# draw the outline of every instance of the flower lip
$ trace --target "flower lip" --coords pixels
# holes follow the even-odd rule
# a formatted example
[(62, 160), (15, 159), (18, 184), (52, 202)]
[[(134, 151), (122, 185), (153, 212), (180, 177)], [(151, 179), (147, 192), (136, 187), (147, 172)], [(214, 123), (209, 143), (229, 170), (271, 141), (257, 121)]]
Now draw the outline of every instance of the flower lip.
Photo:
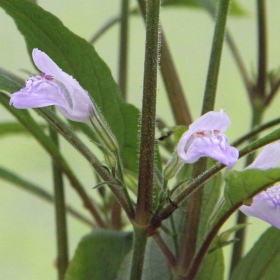
[(253, 162), (253, 163), (246, 167), (246, 169), (250, 169), (255, 168), (263, 170), (265, 170), (276, 167), (279, 164), (280, 160), (280, 141), (277, 141), (277, 142), (265, 146), (261, 152), (256, 158)]
[(249, 206), (243, 205), (239, 208), (244, 214), (258, 218), (266, 222), (279, 229), (280, 229), (280, 185), (276, 185), (260, 193), (253, 198), (253, 203)]
[(19, 109), (38, 108), (53, 105), (57, 106), (58, 110), (68, 119), (75, 121), (89, 123), (89, 118), (93, 118), (95, 108), (88, 94), (73, 77), (62, 71), (50, 57), (45, 53), (37, 49), (33, 49), (32, 56), (35, 64), (41, 72), (40, 76), (34, 76), (27, 80), (25, 88), (24, 88), (17, 92), (13, 93), (10, 100), (10, 104)]
[(239, 154), (237, 150), (229, 145), (227, 137), (222, 133), (227, 129), (230, 124), (230, 121), (224, 110), (220, 110), (220, 112), (215, 112), (211, 111), (202, 116), (189, 126), (189, 130), (184, 133), (181, 138), (178, 144), (177, 148), (177, 152), (182, 161), (186, 163), (193, 163), (197, 161), (200, 157), (211, 157), (222, 163), (231, 167), (235, 164), (238, 159)]

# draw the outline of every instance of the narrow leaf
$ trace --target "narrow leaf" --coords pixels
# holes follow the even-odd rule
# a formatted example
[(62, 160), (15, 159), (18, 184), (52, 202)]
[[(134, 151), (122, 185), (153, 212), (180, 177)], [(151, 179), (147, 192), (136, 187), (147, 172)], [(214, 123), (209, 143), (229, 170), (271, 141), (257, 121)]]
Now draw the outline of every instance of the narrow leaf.
[(234, 271), (233, 276), (229, 279), (234, 280), (278, 280), (279, 278), (280, 249), (280, 231), (274, 227), (270, 227), (261, 237), (255, 244), (249, 252), (240, 262)]

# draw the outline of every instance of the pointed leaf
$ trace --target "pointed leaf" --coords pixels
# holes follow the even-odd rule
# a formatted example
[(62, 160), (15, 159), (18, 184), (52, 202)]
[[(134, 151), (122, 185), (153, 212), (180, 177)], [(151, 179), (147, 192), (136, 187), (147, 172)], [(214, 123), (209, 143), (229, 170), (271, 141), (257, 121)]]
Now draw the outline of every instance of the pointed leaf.
[(232, 171), (227, 175), (226, 180), (226, 185), (224, 193), (224, 197), (221, 201), (220, 206), (215, 213), (215, 224), (219, 222), (220, 220), (224, 220), (228, 217), (237, 209), (244, 203), (242, 202), (251, 198), (259, 192), (272, 185), (280, 180), (280, 168), (274, 168), (268, 170), (250, 169), (242, 171)]
[(91, 279), (106, 280), (115, 280), (117, 276), (117, 273), (122, 262), (131, 249), (132, 245), (132, 233), (128, 232), (121, 232), (106, 230), (96, 230), (84, 237), (79, 244), (74, 256), (70, 264), (66, 273), (65, 280), (87, 280)]
[(221, 250), (215, 250), (217, 251), (208, 254), (204, 260), (200, 269), (196, 277), (195, 276), (195, 280), (203, 280), (207, 279), (208, 280), (223, 280), (224, 278), (224, 262), (223, 251)]
[(79, 82), (89, 93), (100, 109), (116, 137), (118, 141), (125, 167), (135, 171), (137, 170), (137, 147), (138, 121), (139, 113), (137, 109), (133, 106), (124, 102), (120, 96), (119, 89), (112, 77), (110, 70), (91, 45), (85, 40), (77, 36), (64, 26), (60, 20), (48, 12), (36, 5), (25, 0), (0, 0), (0, 5), (15, 21), (18, 28), (24, 37), (30, 54), (33, 48), (38, 48), (46, 53), (66, 72), (76, 78)]
[(229, 279), (234, 280), (278, 280), (279, 278), (280, 249), (280, 231), (274, 227), (270, 227), (261, 237), (255, 244), (249, 252), (240, 262), (234, 271), (233, 276)]

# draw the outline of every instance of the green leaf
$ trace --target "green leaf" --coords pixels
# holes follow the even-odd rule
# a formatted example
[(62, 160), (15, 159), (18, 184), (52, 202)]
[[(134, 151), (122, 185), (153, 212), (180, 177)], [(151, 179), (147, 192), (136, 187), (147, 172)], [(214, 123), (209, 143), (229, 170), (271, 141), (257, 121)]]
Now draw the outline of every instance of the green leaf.
[(240, 262), (234, 271), (231, 280), (278, 280), (279, 278), (280, 249), (280, 231), (273, 227), (272, 227), (267, 230), (255, 244), (249, 252)]
[(66, 72), (76, 78), (79, 82), (89, 93), (101, 111), (116, 137), (118, 142), (125, 167), (133, 171), (137, 171), (138, 119), (139, 115), (139, 111), (133, 106), (124, 102), (121, 98), (119, 89), (112, 77), (110, 70), (91, 45), (85, 40), (77, 36), (64, 26), (60, 20), (48, 12), (36, 5), (25, 0), (0, 0), (0, 5), (15, 21), (18, 28), (24, 37), (30, 54), (33, 48), (38, 48), (46, 53)]
[[(165, 7), (177, 7), (196, 8), (203, 8), (200, 6), (202, 6), (200, 2), (201, 0), (164, 0), (162, 6)], [(232, 2), (229, 14), (235, 16), (244, 16), (248, 15), (248, 13), (245, 8), (244, 8), (236, 1), (232, 1)], [(206, 0), (211, 4), (215, 4), (216, 6), (217, 0), (213, 1), (214, 0)]]
[(217, 238), (215, 244), (208, 252), (214, 252), (214, 251), (226, 246), (227, 246), (239, 240), (237, 239), (233, 239), (229, 240), (230, 236), (235, 232), (247, 226), (247, 224), (238, 224), (233, 227), (221, 233)]
[(108, 230), (96, 230), (83, 238), (79, 244), (74, 256), (70, 263), (64, 280), (88, 280), (92, 279), (103, 280), (115, 280), (119, 269), (122, 262), (131, 249), (132, 245), (132, 233), (128, 232), (120, 232)]
[(229, 240), (230, 236), (237, 231), (247, 226), (249, 224), (238, 224), (225, 231), (220, 234), (218, 239), (218, 243), (223, 243)]
[(214, 252), (209, 254), (205, 257), (205, 258), (197, 275), (194, 280), (206, 280), (204, 279), (211, 280), (223, 280), (224, 278), (224, 261), (223, 252), (222, 250), (218, 250)]
[(22, 86), (22, 85), (11, 79), (7, 76), (2, 74), (0, 74), (0, 89), (5, 92), (8, 93), (12, 93), (19, 90)]
[(244, 203), (242, 202), (251, 198), (259, 192), (266, 188), (271, 186), (275, 183), (280, 180), (280, 168), (274, 168), (268, 170), (250, 169), (242, 171), (233, 171), (229, 172), (226, 178), (226, 184), (224, 193), (224, 197), (221, 202), (220, 206), (217, 210), (215, 214), (215, 224), (219, 222), (220, 220), (224, 220), (228, 217)]

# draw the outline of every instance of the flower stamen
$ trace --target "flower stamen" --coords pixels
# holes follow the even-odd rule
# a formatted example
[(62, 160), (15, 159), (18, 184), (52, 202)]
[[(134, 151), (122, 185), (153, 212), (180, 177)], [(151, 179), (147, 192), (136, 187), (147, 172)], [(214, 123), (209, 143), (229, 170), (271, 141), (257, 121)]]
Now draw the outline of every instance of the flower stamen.
[(48, 81), (50, 81), (54, 80), (54, 77), (51, 75), (46, 74), (43, 72), (41, 72), (40, 76), (44, 79)]

